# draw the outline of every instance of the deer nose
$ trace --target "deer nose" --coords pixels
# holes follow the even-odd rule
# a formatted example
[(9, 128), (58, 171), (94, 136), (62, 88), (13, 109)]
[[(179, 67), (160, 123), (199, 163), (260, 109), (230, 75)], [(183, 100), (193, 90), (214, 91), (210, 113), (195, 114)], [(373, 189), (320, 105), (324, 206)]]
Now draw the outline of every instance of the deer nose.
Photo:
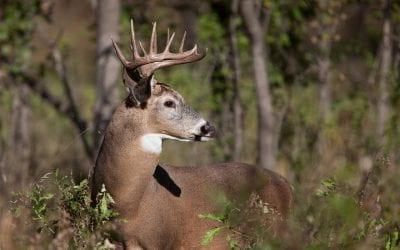
[(214, 137), (216, 133), (216, 131), (215, 127), (208, 122), (205, 123), (205, 124), (201, 126), (200, 130), (203, 136)]

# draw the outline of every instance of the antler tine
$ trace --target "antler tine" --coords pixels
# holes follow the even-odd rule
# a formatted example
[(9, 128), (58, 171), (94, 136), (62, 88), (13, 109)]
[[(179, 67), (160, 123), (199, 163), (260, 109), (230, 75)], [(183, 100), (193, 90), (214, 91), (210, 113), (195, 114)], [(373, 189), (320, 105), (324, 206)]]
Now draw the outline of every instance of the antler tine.
[(147, 57), (147, 53), (142, 44), (140, 40), (139, 42), (139, 45), (145, 57), (146, 55)]
[(135, 35), (133, 20), (133, 19), (130, 20), (131, 32), (131, 47), (133, 54), (134, 58), (135, 57), (139, 56), (136, 42)]
[[(165, 53), (169, 52), (169, 49), (171, 45), (175, 35), (175, 32), (173, 32), (171, 37), (172, 38), (168, 38), (166, 47), (165, 48), (163, 53)], [(169, 37), (169, 35), (167, 36)]]
[(156, 25), (157, 25), (155, 21), (153, 24), (151, 39), (150, 44), (149, 54), (156, 54), (157, 52), (157, 38)]
[(180, 44), (179, 52), (182, 53), (183, 51), (184, 44), (186, 36), (186, 30), (185, 30), (182, 38), (181, 45)]
[(196, 54), (198, 54), (197, 48), (197, 44), (196, 43), (192, 49), (192, 51)]
[(192, 55), (196, 56), (200, 55), (197, 50), (197, 44), (195, 44), (193, 48), (189, 51), (189, 54)]
[(113, 45), (114, 48), (118, 57), (122, 64), (126, 67), (130, 67), (131, 65), (131, 64), (125, 57), (117, 44), (112, 37), (111, 38)]

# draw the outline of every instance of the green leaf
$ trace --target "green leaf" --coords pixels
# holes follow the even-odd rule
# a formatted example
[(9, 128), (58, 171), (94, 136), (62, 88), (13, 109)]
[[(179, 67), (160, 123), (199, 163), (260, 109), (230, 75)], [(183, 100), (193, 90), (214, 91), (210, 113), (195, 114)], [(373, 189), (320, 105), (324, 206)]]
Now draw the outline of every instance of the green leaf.
[(237, 249), (239, 245), (238, 241), (230, 237), (232, 236), (228, 235), (226, 239), (226, 240), (228, 243), (230, 249), (232, 250)]
[(390, 234), (386, 242), (385, 246), (385, 250), (388, 250), (397, 249), (396, 246), (398, 246), (399, 237), (399, 233), (398, 231), (394, 231), (391, 236)]
[(206, 219), (214, 221), (223, 222), (224, 218), (224, 216), (222, 215), (218, 215), (207, 213), (209, 214), (198, 214), (199, 218), (204, 219)]
[(107, 217), (108, 211), (108, 207), (107, 200), (103, 198), (102, 200), (101, 198), (99, 209), (100, 207), (100, 212), (102, 216)]
[(204, 246), (208, 245), (215, 237), (216, 236), (220, 233), (221, 229), (221, 227), (217, 227), (212, 229), (211, 229), (207, 231), (201, 243)]
[(50, 193), (48, 193), (46, 194), (41, 197), (40, 196), (40, 200), (49, 200), (53, 198), (54, 196), (54, 194)]

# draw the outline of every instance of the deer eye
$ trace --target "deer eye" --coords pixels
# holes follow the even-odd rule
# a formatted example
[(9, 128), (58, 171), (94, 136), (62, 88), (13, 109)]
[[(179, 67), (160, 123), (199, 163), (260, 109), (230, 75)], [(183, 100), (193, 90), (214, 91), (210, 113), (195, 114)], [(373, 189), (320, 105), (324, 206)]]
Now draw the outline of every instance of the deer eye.
[(169, 100), (165, 102), (164, 101), (164, 106), (170, 108), (175, 108), (175, 103), (173, 101)]

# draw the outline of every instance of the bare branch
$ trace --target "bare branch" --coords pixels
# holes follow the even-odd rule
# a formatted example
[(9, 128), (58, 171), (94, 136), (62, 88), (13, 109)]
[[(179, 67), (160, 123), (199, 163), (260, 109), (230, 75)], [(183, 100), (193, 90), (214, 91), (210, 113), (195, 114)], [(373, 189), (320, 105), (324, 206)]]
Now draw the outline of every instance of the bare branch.
[[(63, 58), (62, 54), (56, 46), (52, 50), (53, 59), (55, 63), (55, 68), (64, 88), (64, 92), (66, 96), (69, 103), (69, 111), (71, 115), (76, 126), (81, 133), (85, 131), (87, 127), (87, 123), (83, 120), (78, 109), (75, 101), (73, 97), (70, 84), (66, 70), (65, 62)], [(87, 154), (93, 160), (93, 150), (89, 144), (87, 140), (83, 139), (83, 143)], [(81, 138), (85, 138), (83, 135)]]
[[(56, 72), (63, 86), (63, 90), (67, 100), (67, 105), (57, 97), (53, 95), (46, 89), (42, 87), (38, 80), (31, 76), (24, 73), (21, 74), (22, 79), (22, 83), (26, 84), (37, 94), (60, 113), (69, 118), (81, 134), (87, 130), (87, 121), (82, 118), (78, 109), (74, 98), (72, 92), (67, 73), (64, 59), (62, 54), (58, 48), (58, 44), (62, 37), (63, 31), (60, 30), (54, 39), (49, 39), (45, 33), (39, 32), (43, 42), (47, 44), (50, 50), (50, 55), (54, 63)], [(86, 153), (91, 162), (93, 161), (94, 151), (88, 140), (82, 135), (80, 137)]]
[[(87, 128), (87, 122), (81, 118), (75, 107), (71, 106), (70, 103), (66, 103), (62, 101), (51, 93), (45, 88), (39, 82), (36, 78), (24, 72), (21, 72), (17, 74), (11, 73), (10, 76), (15, 82), (19, 82), (26, 85), (44, 101), (54, 108), (56, 111), (69, 119), (79, 131), (81, 133), (85, 132)], [(86, 154), (91, 161), (93, 160), (93, 151), (86, 137), (80, 136), (82, 142), (85, 150)]]

